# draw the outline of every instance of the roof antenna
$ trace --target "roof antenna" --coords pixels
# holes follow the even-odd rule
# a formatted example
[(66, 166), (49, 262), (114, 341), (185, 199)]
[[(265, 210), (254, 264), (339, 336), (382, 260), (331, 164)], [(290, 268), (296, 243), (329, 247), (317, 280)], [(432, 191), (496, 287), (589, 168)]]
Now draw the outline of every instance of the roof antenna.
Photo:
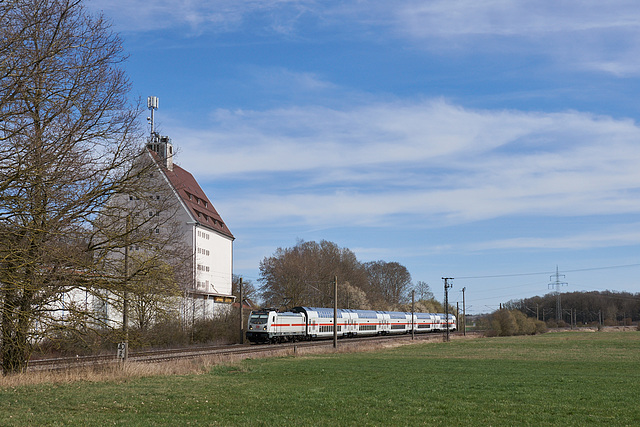
[(159, 98), (154, 96), (149, 96), (147, 100), (148, 109), (150, 110), (150, 117), (147, 118), (147, 120), (150, 124), (151, 128), (151, 137), (157, 136), (155, 131), (154, 112), (154, 111), (158, 109), (159, 102)]

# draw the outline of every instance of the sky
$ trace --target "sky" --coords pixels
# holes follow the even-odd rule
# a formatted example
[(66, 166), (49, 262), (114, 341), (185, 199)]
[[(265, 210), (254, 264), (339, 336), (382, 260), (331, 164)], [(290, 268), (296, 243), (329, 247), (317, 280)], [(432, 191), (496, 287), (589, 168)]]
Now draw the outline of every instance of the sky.
[(88, 0), (89, 11), (104, 14), (121, 37), (129, 57), (124, 66), (132, 82), (132, 97), (159, 96), (156, 129), (172, 138), (179, 165), (193, 173), (234, 235), (234, 273), (258, 284), (260, 260), (299, 242), (327, 240), (353, 251), (360, 261), (398, 262), (407, 267), (414, 281), (428, 282), (437, 299), (444, 300), (444, 277), (453, 278), (448, 301), (461, 304), (464, 287), (467, 313), (491, 312), (504, 302), (551, 293), (558, 268), (562, 292), (608, 290), (640, 293), (640, 23), (640, 9), (635, 0), (486, 0), (342, 0)]

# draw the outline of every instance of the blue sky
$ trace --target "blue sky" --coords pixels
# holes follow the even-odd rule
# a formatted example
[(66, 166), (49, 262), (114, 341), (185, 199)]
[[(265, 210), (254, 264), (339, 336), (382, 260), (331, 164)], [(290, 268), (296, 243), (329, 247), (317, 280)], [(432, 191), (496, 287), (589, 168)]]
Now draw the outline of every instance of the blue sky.
[(443, 277), (455, 277), (449, 301), (462, 301), (461, 288), (465, 286), (468, 313), (493, 311), (501, 302), (545, 294), (556, 266), (566, 275), (564, 291), (610, 290), (640, 292), (640, 101), (640, 9), (635, 1), (399, 0), (156, 0), (90, 1), (89, 10), (103, 12), (123, 38), (133, 96), (161, 98), (156, 123), (180, 151), (176, 162), (194, 174), (234, 234), (234, 272), (256, 282), (259, 262), (278, 248), (294, 246), (298, 240), (328, 240), (354, 251), (361, 261), (398, 261), (409, 269), (414, 281), (427, 281), (438, 299), (443, 299)]

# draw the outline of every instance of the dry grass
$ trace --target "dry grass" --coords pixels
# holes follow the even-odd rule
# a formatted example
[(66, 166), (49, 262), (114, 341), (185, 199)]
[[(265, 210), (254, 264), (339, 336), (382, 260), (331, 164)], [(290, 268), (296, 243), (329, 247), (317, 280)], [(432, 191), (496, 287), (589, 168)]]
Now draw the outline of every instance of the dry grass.
[(214, 366), (227, 364), (231, 365), (246, 357), (220, 356), (205, 356), (196, 358), (154, 363), (143, 363), (139, 362), (117, 363), (92, 367), (71, 368), (63, 370), (49, 371), (38, 371), (15, 374), (0, 377), (0, 388), (7, 388), (26, 385), (49, 384), (61, 384), (77, 382), (101, 382), (106, 381), (121, 382), (136, 378), (155, 376), (163, 376), (197, 374), (207, 373)]
[[(414, 341), (410, 340), (390, 340), (378, 341), (340, 340), (337, 350), (331, 344), (316, 346), (272, 347), (272, 351), (247, 355), (222, 355), (200, 356), (196, 358), (153, 363), (132, 362), (103, 365), (98, 365), (94, 367), (82, 367), (53, 371), (36, 371), (9, 375), (0, 377), (0, 388), (8, 388), (27, 385), (50, 384), (64, 384), (78, 382), (120, 382), (143, 377), (199, 374), (208, 373), (213, 366), (230, 365), (235, 365), (242, 360), (250, 358), (287, 357), (299, 357), (309, 355), (336, 353), (350, 353), (371, 352), (383, 349), (427, 342), (437, 342), (442, 341), (442, 337), (438, 335), (431, 335)], [(472, 335), (465, 338), (474, 338)], [(466, 337), (457, 336), (461, 339)]]

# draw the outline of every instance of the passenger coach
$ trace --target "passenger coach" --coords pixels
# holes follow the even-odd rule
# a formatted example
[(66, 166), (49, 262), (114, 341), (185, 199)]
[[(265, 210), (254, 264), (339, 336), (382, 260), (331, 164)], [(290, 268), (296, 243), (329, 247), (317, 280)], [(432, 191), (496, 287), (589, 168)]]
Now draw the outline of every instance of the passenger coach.
[[(281, 312), (271, 309), (265, 309), (252, 312), (248, 321), (246, 336), (249, 341), (255, 343), (269, 343), (328, 338), (333, 337), (334, 329), (334, 308), (296, 307), (290, 311)], [(413, 313), (413, 318), (411, 312), (397, 312), (366, 310), (337, 309), (337, 336), (342, 337), (369, 336), (376, 335), (409, 333), (413, 329), (416, 333), (442, 331), (448, 327), (450, 331), (456, 330), (456, 317), (450, 314), (448, 323), (445, 314), (425, 313)]]

